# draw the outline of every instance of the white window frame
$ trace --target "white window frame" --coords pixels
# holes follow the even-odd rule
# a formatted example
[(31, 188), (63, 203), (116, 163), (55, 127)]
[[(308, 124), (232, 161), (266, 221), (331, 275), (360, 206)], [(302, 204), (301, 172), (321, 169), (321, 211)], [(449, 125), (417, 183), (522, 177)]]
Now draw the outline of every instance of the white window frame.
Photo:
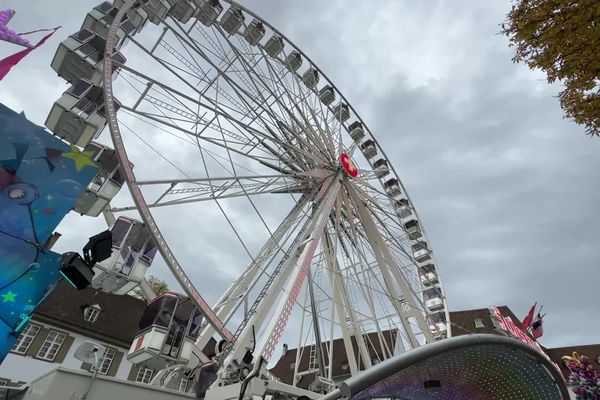
[(185, 392), (187, 391), (188, 379), (184, 377), (183, 377), (180, 382), (179, 385), (179, 391), (181, 392)]
[(135, 381), (140, 383), (149, 384), (151, 381), (154, 375), (154, 370), (149, 368), (141, 367), (138, 371)]
[(92, 323), (96, 322), (102, 311), (100, 306), (98, 305), (92, 305), (87, 307), (86, 307), (84, 311), (84, 320)]
[[(113, 348), (106, 348), (106, 350), (103, 356), (102, 357), (100, 367), (98, 373), (103, 375), (107, 374), (111, 366), (115, 356), (117, 352), (117, 350)], [(94, 365), (93, 364), (89, 371), (95, 371), (96, 369)]]
[(20, 334), (19, 337), (12, 347), (11, 352), (18, 354), (26, 354), (33, 341), (39, 332), (41, 328), (40, 326), (33, 324), (27, 324)]
[(48, 333), (44, 342), (37, 353), (36, 358), (48, 361), (54, 361), (56, 355), (60, 349), (67, 337), (68, 334), (54, 330), (50, 330)]
[(476, 318), (474, 321), (475, 328), (483, 328), (486, 326), (481, 318)]

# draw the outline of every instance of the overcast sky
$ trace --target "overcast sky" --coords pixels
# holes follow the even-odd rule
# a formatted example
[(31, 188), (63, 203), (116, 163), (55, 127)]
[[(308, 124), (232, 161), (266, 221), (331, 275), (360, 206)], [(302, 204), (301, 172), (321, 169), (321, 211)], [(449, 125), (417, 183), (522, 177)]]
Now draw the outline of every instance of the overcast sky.
[[(542, 304), (547, 314), (542, 344), (551, 347), (600, 342), (600, 211), (600, 140), (585, 136), (582, 128), (563, 119), (556, 96), (561, 87), (547, 85), (542, 74), (511, 63), (512, 53), (505, 38), (497, 34), (510, 2), (454, 1), (328, 1), (256, 0), (243, 3), (276, 26), (310, 56), (348, 98), (384, 148), (408, 190), (420, 214), (436, 254), (451, 311), (507, 304), (521, 318), (535, 300)], [(42, 126), (53, 102), (66, 87), (48, 65), (59, 41), (79, 28), (87, 11), (97, 3), (85, 0), (25, 1), (8, 0), (1, 5), (18, 10), (10, 24), (17, 32), (60, 25), (64, 27), (46, 44), (20, 63), (0, 84), (0, 102), (16, 110), (24, 110), (30, 119)], [(100, 231), (103, 222), (72, 216), (58, 229), (65, 234), (57, 249), (71, 250), (86, 241), (81, 232)], [(0, 58), (19, 50), (16, 46), (1, 43)], [(151, 272), (173, 283), (165, 269), (154, 268)], [(224, 289), (228, 279), (221, 280), (214, 291)], [(203, 271), (196, 269), (191, 275), (200, 279)]]

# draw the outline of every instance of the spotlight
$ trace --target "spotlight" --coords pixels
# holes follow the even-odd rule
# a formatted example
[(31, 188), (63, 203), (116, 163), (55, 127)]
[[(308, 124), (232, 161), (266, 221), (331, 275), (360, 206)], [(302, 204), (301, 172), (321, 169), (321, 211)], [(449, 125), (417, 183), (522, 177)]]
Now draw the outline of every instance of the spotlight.
[(91, 266), (110, 257), (112, 252), (112, 234), (110, 230), (107, 230), (91, 237), (88, 242), (83, 249), (83, 254), (86, 262)]
[(68, 252), (63, 254), (60, 263), (60, 272), (63, 276), (71, 285), (79, 290), (86, 288), (90, 286), (94, 273), (90, 266), (86, 262), (77, 252)]

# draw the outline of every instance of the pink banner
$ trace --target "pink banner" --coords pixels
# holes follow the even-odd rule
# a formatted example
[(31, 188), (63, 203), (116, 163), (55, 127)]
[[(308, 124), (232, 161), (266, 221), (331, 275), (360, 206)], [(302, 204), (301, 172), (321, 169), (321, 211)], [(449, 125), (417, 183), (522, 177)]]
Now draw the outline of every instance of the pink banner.
[(45, 43), (45, 41), (55, 33), (60, 27), (55, 27), (57, 28), (49, 29), (50, 33), (44, 37), (34, 46), (30, 48), (23, 50), (4, 59), (0, 61), (0, 81), (8, 74), (12, 67), (16, 65), (32, 51)]

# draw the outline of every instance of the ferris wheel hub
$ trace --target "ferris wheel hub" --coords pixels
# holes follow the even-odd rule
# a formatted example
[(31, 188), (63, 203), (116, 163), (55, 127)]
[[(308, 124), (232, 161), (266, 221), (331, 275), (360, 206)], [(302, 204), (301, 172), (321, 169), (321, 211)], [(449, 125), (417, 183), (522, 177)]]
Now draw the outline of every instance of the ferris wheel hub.
[(341, 164), (344, 170), (349, 176), (354, 178), (358, 176), (358, 169), (355, 163), (352, 159), (350, 155), (346, 153), (341, 153), (339, 159)]

